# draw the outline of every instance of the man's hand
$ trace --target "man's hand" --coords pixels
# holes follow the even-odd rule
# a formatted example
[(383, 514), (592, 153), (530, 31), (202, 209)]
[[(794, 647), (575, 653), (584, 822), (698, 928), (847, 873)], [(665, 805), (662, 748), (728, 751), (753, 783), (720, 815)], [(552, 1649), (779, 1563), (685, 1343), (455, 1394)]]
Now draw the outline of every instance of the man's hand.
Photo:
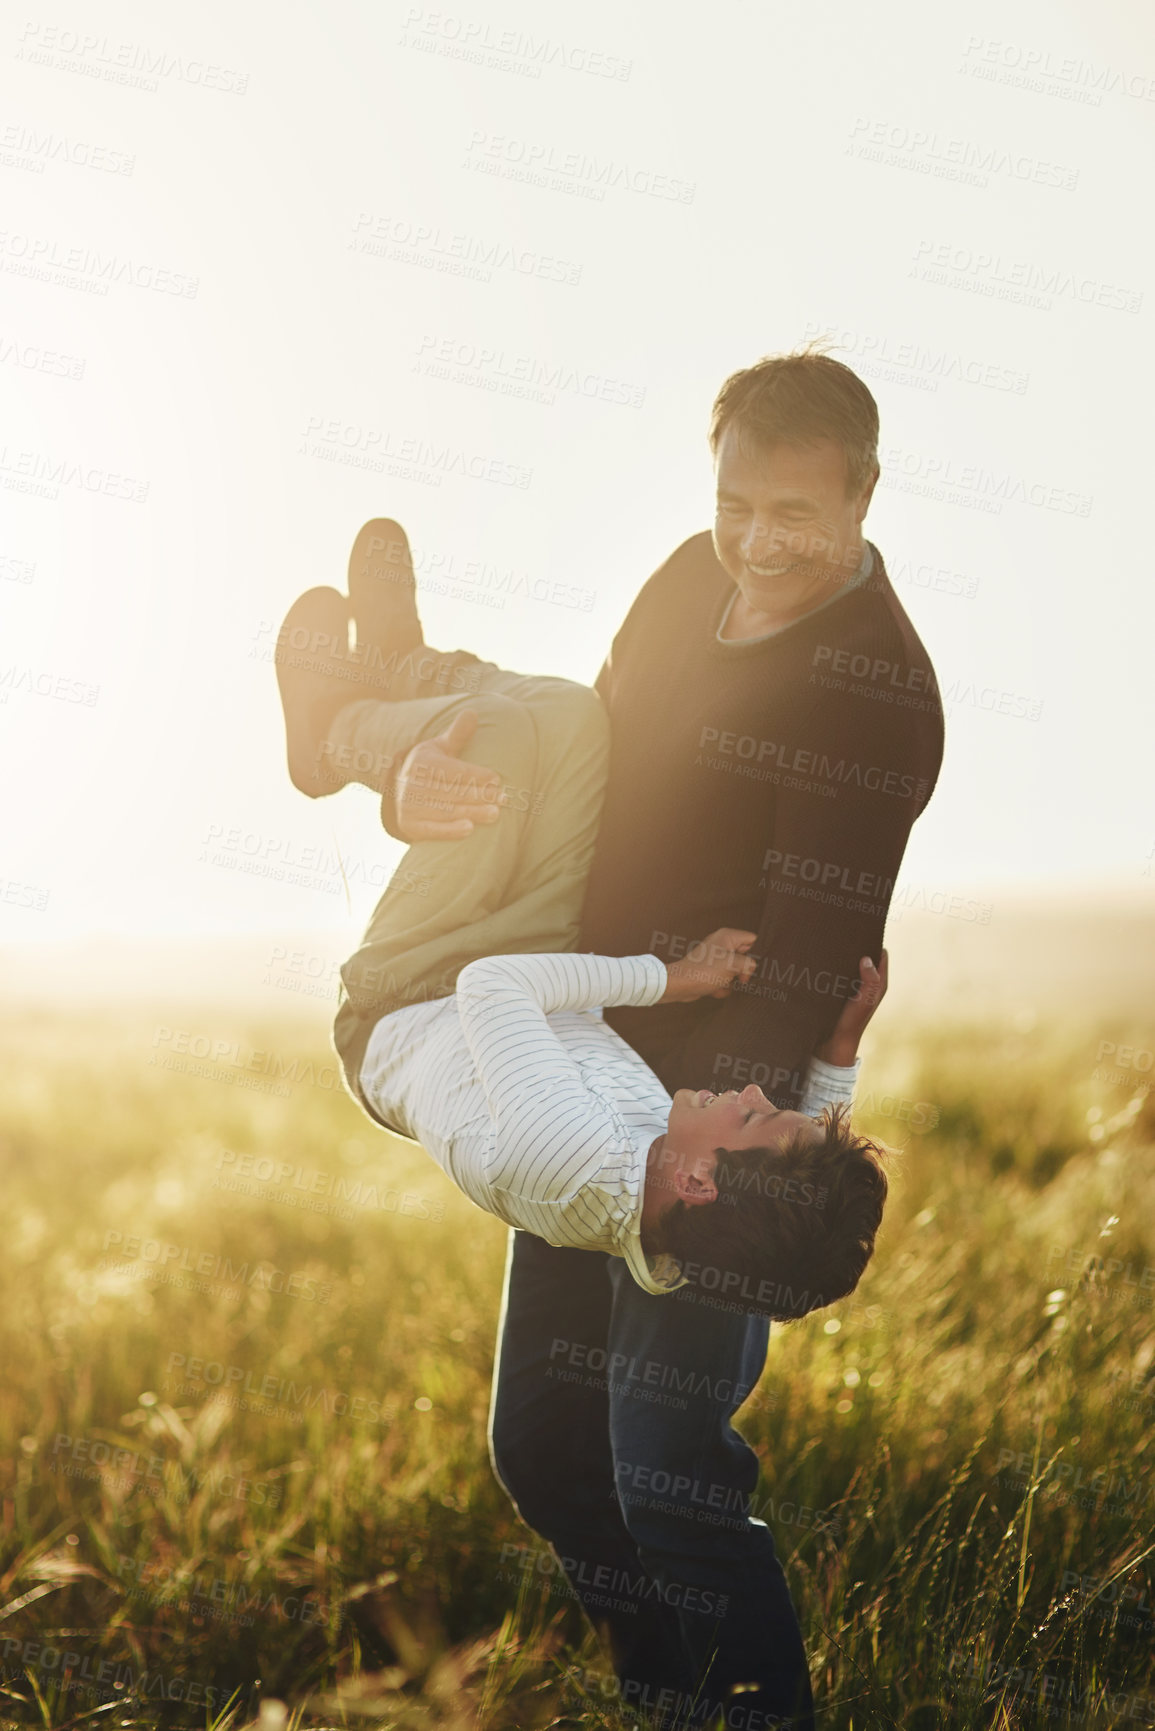
[(685, 958), (667, 965), (668, 977), (666, 991), (658, 1002), (662, 1004), (694, 1002), (706, 995), (724, 999), (728, 996), (735, 981), (749, 979), (756, 967), (755, 961), (745, 953), (756, 939), (756, 933), (732, 928), (720, 928), (690, 947)]
[(404, 758), (395, 782), (396, 831), (405, 842), (462, 839), (471, 834), (476, 823), (494, 823), (500, 814), (501, 786), (499, 777), (484, 766), (465, 761), (459, 755), (474, 735), (479, 719), (475, 710), (462, 710), (443, 732), (414, 746)]
[(888, 981), (888, 952), (883, 948), (880, 967), (876, 968), (870, 957), (861, 958), (857, 993), (844, 1006), (830, 1038), (816, 1049), (815, 1056), (834, 1066), (849, 1067), (855, 1062), (861, 1037), (886, 992)]

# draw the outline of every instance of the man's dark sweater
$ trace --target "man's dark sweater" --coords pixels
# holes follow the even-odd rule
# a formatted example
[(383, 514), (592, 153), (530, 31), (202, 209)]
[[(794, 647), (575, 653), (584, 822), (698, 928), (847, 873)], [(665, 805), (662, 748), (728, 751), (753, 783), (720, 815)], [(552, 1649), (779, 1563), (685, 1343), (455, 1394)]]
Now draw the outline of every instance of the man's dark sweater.
[[(878, 960), (886, 912), (911, 825), (931, 796), (943, 753), (943, 714), (930, 661), (887, 579), (877, 548), (867, 581), (766, 640), (718, 642), (716, 633), (735, 588), (704, 532), (683, 543), (646, 583), (629, 611), (595, 684), (611, 717), (612, 745), (606, 797), (583, 915), (582, 948), (609, 956), (652, 952), (672, 962), (692, 943), (724, 924), (755, 931), (758, 968), (750, 988), (687, 1005), (606, 1009), (604, 1017), (653, 1068), (669, 1091), (684, 1086), (722, 1090), (755, 1082), (780, 1105), (797, 1105), (810, 1056), (831, 1030), (865, 953)], [(358, 1078), (374, 1020), (342, 1002), (333, 1035), (350, 1087), (369, 1112)], [(389, 802), (382, 809), (389, 834), (398, 833)]]
[(943, 752), (943, 714), (930, 659), (888, 581), (878, 549), (867, 581), (767, 639), (719, 642), (716, 633), (735, 588), (705, 532), (687, 540), (643, 586), (595, 683), (611, 715), (612, 751), (606, 799), (583, 915), (582, 948), (611, 956), (653, 952), (670, 962), (718, 926), (756, 931), (754, 979), (727, 999), (645, 1009), (609, 1008), (604, 1017), (654, 1069), (666, 1087), (730, 1088), (757, 1082), (779, 1105), (797, 1105), (811, 1052), (829, 1035), (866, 953), (879, 960), (886, 914), (910, 829), (934, 790)]

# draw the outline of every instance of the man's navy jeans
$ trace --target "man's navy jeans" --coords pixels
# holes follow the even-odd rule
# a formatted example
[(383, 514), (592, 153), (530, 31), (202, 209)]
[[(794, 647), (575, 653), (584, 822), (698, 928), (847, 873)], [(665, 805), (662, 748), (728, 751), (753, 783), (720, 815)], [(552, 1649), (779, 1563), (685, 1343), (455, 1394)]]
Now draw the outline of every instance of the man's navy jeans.
[[(649, 1295), (634, 1282), (623, 1258), (555, 1246), (517, 1229), (510, 1240), (489, 1430), (493, 1468), (524, 1520), (554, 1547), (575, 1594), (610, 1647), (624, 1704), (650, 1712), (661, 1726), (703, 1726), (721, 1706), (733, 1731), (763, 1731), (780, 1724), (813, 1731), (813, 1706), (803, 1644), (787, 1583), (768, 1527), (744, 1513), (758, 1480), (758, 1458), (729, 1421), (763, 1370), (769, 1324), (684, 1289), (668, 1296)], [(536, 1566), (530, 1549), (520, 1566)]]

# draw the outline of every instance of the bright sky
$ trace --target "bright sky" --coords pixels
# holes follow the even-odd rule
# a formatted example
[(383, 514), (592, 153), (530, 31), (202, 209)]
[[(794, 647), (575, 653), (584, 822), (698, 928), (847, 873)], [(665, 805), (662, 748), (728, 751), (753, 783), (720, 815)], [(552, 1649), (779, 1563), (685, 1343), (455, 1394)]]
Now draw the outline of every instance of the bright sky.
[[(0, 941), (359, 929), (399, 854), (365, 789), (310, 804), (288, 784), (270, 649), (277, 622), (302, 587), (344, 581), (350, 541), (368, 516), (397, 515), (415, 542), (426, 639), (524, 668), (591, 680), (634, 594), (674, 546), (712, 521), (708, 410), (723, 377), (760, 356), (826, 333), (873, 388), (882, 414), (884, 477), (866, 524), (936, 665), (951, 714), (940, 790), (914, 832), (901, 881), (943, 892), (998, 882), (1049, 890), (1096, 880), (1150, 895), (1153, 865), (1149, 375), (1154, 246), (1140, 191), (1153, 183), (1155, 24), (1143, 8), (975, 0), (961, 13), (901, 0), (867, 8), (821, 0), (720, 0), (720, 5), (505, 0), (452, 12), (398, 0), (289, 14), (267, 3), (172, 8), (28, 3), (0, 36), (3, 324), (0, 328), (0, 715), (5, 832), (0, 853)], [(538, 598), (555, 581), (580, 607)]]

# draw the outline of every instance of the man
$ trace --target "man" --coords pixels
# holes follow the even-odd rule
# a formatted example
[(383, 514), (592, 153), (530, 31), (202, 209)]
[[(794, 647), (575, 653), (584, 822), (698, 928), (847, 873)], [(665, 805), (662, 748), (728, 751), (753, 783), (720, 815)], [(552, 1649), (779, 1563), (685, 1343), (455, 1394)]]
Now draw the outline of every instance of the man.
[[(910, 828), (932, 794), (942, 757), (942, 711), (930, 662), (862, 529), (878, 475), (876, 405), (851, 370), (820, 353), (767, 358), (726, 381), (715, 403), (711, 433), (718, 492), (714, 531), (687, 540), (642, 588), (595, 683), (610, 720), (609, 770), (577, 945), (604, 956), (679, 955), (702, 934), (722, 925), (754, 931), (755, 978), (723, 999), (648, 1008), (608, 1007), (604, 1016), (672, 1091), (766, 1083), (775, 1106), (797, 1104), (811, 1055), (830, 1034), (854, 985), (854, 958), (879, 954), (887, 908)], [(666, 1724), (687, 1724), (720, 1707), (741, 1730), (814, 1723), (802, 1637), (770, 1532), (760, 1521), (702, 1522), (702, 1504), (743, 1510), (758, 1480), (758, 1460), (730, 1421), (765, 1366), (769, 1322), (694, 1286), (661, 1296), (639, 1290), (618, 1258), (550, 1244), (516, 1230), (511, 1235), (489, 1430), (494, 1468), (525, 1520), (555, 1546), (575, 1591), (612, 1649), (624, 1699)], [(372, 703), (395, 727), (337, 741), (361, 779), (384, 790), (387, 828), (410, 843), (469, 842), (528, 820), (477, 783), (478, 754), (461, 714), (471, 700), (438, 695), (408, 704)], [(691, 1391), (681, 1408), (640, 1399), (628, 1376), (563, 1380), (553, 1373), (574, 1352), (607, 1366), (657, 1366)], [(372, 960), (371, 943), (344, 970), (349, 996), (336, 1036), (354, 1085), (374, 1023), (374, 1003), (358, 986)], [(438, 780), (436, 817), (426, 802)], [(607, 1594), (605, 1581), (636, 1583)]]

